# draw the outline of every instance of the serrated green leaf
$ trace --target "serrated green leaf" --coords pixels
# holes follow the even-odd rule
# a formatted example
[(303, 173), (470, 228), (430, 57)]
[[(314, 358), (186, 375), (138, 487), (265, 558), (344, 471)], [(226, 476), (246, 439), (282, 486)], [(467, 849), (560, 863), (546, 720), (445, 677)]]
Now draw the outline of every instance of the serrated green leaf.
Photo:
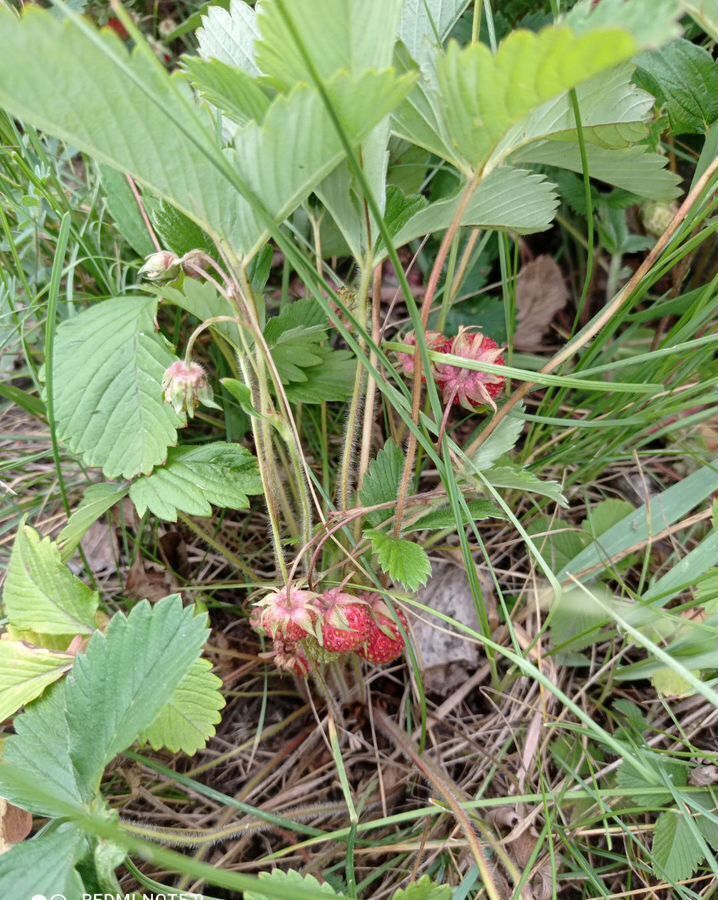
[(615, 525), (634, 512), (635, 508), (630, 502), (614, 498), (609, 498), (598, 503), (589, 510), (584, 526), (593, 538), (597, 538)]
[(100, 483), (91, 485), (86, 491), (78, 507), (74, 510), (67, 523), (58, 536), (56, 541), (62, 560), (66, 562), (71, 558), (89, 529), (102, 515), (118, 503), (127, 493), (127, 487), (118, 487), (114, 484)]
[(0, 643), (0, 721), (7, 719), (23, 706), (42, 694), (46, 688), (71, 668), (74, 661), (74, 655), (51, 651), (44, 648), (28, 646), (25, 642), (2, 639)]
[[(384, 69), (391, 65), (393, 49), (398, 29), (401, 0), (385, 0), (380, 4), (370, 4), (356, 0), (293, 0), (289, 12), (299, 32), (303, 46), (323, 81), (329, 80), (340, 70), (348, 70), (355, 78), (368, 70)], [(279, 5), (273, 0), (264, 0), (257, 20), (261, 36), (256, 45), (256, 63), (271, 82), (283, 90), (291, 89), (298, 81), (311, 83), (312, 77), (305, 59)]]
[(57, 331), (54, 359), (55, 412), (59, 437), (71, 451), (80, 454), (87, 465), (101, 467), (107, 478), (130, 477), (149, 471), (165, 461), (168, 447), (176, 442), (177, 430), (184, 422), (163, 399), (162, 380), (165, 371), (176, 359), (167, 342), (155, 332), (156, 297), (121, 297), (99, 303), (60, 325)]
[[(649, 152), (642, 145), (616, 150), (589, 143), (586, 148), (589, 171), (591, 177), (648, 199), (670, 201), (679, 195), (679, 178), (667, 168), (667, 158), (658, 154)], [(583, 168), (579, 145), (573, 143), (553, 141), (544, 141), (528, 145), (512, 155), (512, 162), (541, 164), (554, 166), (583, 174)]]
[[(403, 533), (409, 533), (426, 530), (439, 530), (456, 527), (456, 520), (453, 510), (449, 507), (434, 510), (427, 514), (414, 523), (403, 528)], [(506, 518), (505, 513), (495, 504), (489, 501), (476, 500), (467, 502), (469, 513), (468, 517), (464, 513), (464, 524), (468, 524), (473, 521), (478, 521), (490, 518), (502, 519)]]
[[(7, 49), (0, 59), (0, 105), (12, 114), (63, 139), (97, 159), (127, 173), (200, 225), (215, 240), (227, 241), (240, 255), (255, 250), (267, 234), (265, 217), (237, 191), (230, 166), (278, 221), (284, 219), (346, 154), (321, 95), (306, 83), (273, 101), (261, 125), (252, 122), (236, 130), (234, 151), (224, 152), (212, 127), (165, 71), (139, 52), (130, 56), (115, 35), (98, 35), (87, 21), (71, 19), (62, 24), (49, 13), (32, 6), (19, 18), (4, 6), (0, 18), (0, 40)], [(410, 90), (414, 78), (397, 78), (393, 70), (365, 72), (356, 82), (341, 72), (325, 86), (336, 109), (340, 109), (345, 130), (351, 143), (359, 144)], [(24, 64), (28, 58), (43, 58), (43, 66), (28, 67)], [(123, 140), (117, 141), (117, 122), (122, 122)]]
[(321, 344), (327, 336), (323, 326), (308, 327), (301, 326), (283, 331), (271, 346), (272, 356), (283, 384), (307, 381), (305, 370), (321, 364), (323, 357)]
[(689, 823), (684, 816), (674, 811), (666, 811), (658, 817), (654, 834), (652, 852), (654, 870), (659, 879), (673, 883), (690, 878), (703, 858), (703, 852), (696, 841)]
[(334, 401), (348, 401), (352, 396), (356, 370), (356, 360), (352, 353), (346, 350), (333, 350), (328, 346), (319, 347), (322, 357), (320, 364), (302, 370), (307, 380), (286, 385), (285, 392), (291, 402), (313, 404)]
[(140, 257), (144, 257), (152, 253), (155, 249), (135, 198), (125, 175), (105, 165), (99, 165), (99, 169), (108, 211), (120, 234), (130, 245)]
[[(696, 693), (696, 689), (689, 681), (669, 667), (665, 667), (657, 670), (651, 677), (651, 681), (657, 694), (665, 697), (678, 698), (691, 696)], [(695, 672), (696, 677), (700, 677), (700, 672)]]
[(95, 616), (100, 597), (71, 573), (63, 563), (57, 546), (48, 538), (41, 539), (40, 535), (29, 526), (23, 526), (17, 533), (9, 565), (3, 596), (7, 616), (14, 627), (51, 635), (91, 634), (95, 629)]
[(484, 442), (471, 460), (472, 467), (479, 472), (491, 467), (496, 461), (514, 448), (518, 441), (524, 429), (524, 420), (516, 415), (511, 415), (504, 418), (497, 427)]
[(70, 754), (86, 797), (93, 797), (105, 766), (151, 726), (197, 659), (208, 636), (207, 615), (197, 615), (193, 607), (183, 607), (180, 596), (172, 595), (151, 606), (146, 600), (135, 606), (127, 617), (119, 613), (112, 618), (106, 634), (96, 631), (84, 653), (78, 656), (72, 671), (66, 681), (66, 703), (70, 740)]
[[(647, 808), (664, 805), (673, 801), (673, 793), (667, 788), (658, 787), (653, 791), (634, 795), (633, 791), (637, 788), (641, 789), (654, 788), (654, 784), (639, 775), (635, 770), (630, 767), (624, 765), (619, 768), (617, 778), (617, 786), (622, 789), (626, 798), (633, 799)], [(660, 755), (649, 753), (648, 756), (653, 767), (658, 770), (662, 779), (670, 783), (677, 789), (686, 786), (688, 769), (684, 766), (671, 761)]]
[(259, 85), (256, 79), (239, 69), (217, 59), (205, 60), (194, 57), (186, 57), (184, 61), (185, 68), (195, 89), (206, 100), (239, 125), (243, 125), (251, 121), (261, 121), (272, 101)]
[(405, 195), (398, 187), (390, 184), (387, 188), (386, 204), (384, 212), (385, 225), (390, 235), (394, 236), (399, 235), (404, 228), (421, 211), (427, 208), (428, 202), (426, 198), (420, 194)]
[(42, 897), (55, 897), (80, 898), (85, 892), (85, 886), (75, 866), (87, 851), (87, 839), (78, 827), (64, 823), (55, 829), (14, 846), (0, 857), (0, 896), (8, 898), (21, 898), (31, 900)]
[(436, 52), (463, 11), (471, 0), (405, 0), (402, 7), (399, 28), (399, 38), (420, 68), (430, 72)]
[(621, 28), (631, 32), (641, 48), (658, 47), (677, 37), (680, 31), (678, 21), (680, 10), (678, 0), (604, 0), (598, 5), (589, 0), (580, 0), (565, 17), (565, 22), (578, 33), (585, 33), (591, 29), (604, 28)]
[(261, 882), (268, 882), (266, 894), (256, 889), (244, 892), (244, 900), (272, 900), (275, 896), (271, 890), (271, 885), (276, 883), (286, 886), (296, 886), (302, 888), (313, 889), (320, 896), (344, 897), (334, 890), (331, 885), (325, 882), (321, 884), (313, 875), (303, 875), (293, 870), (284, 871), (276, 868), (269, 872), (261, 872), (259, 878)]
[(242, 0), (232, 0), (229, 10), (216, 6), (209, 7), (196, 34), (200, 56), (206, 59), (215, 59), (255, 76), (261, 74), (254, 60), (254, 45), (259, 33), (254, 9)]
[(66, 697), (67, 681), (63, 680), (50, 687), (41, 699), (34, 703), (14, 721), (15, 734), (6, 739), (0, 761), (0, 794), (10, 802), (37, 815), (62, 817), (67, 815), (69, 809), (77, 809), (83, 805), (85, 795), (69, 754), (70, 736), (66, 712)]
[(452, 889), (447, 885), (440, 885), (433, 881), (430, 877), (425, 875), (418, 881), (408, 885), (405, 889), (400, 889), (394, 893), (392, 900), (450, 900), (452, 893)]
[(285, 307), (280, 314), (272, 317), (268, 320), (264, 330), (265, 337), (270, 346), (274, 345), (283, 333), (301, 327), (310, 329), (319, 326), (326, 328), (328, 323), (325, 313), (317, 301), (310, 298), (296, 300)]
[(568, 503), (562, 492), (560, 484), (554, 481), (544, 481), (528, 470), (513, 466), (504, 465), (485, 470), (482, 474), (494, 487), (520, 490), (542, 495), (547, 497), (563, 507), (567, 507)]
[[(601, 73), (582, 84), (575, 91), (580, 110), (583, 137), (587, 144), (613, 149), (623, 148), (646, 137), (654, 99), (651, 94), (638, 88), (633, 81), (634, 65), (626, 64)], [(519, 161), (518, 151), (530, 144), (547, 139), (560, 142), (577, 143), (576, 123), (571, 96), (564, 94), (538, 108), (525, 119), (513, 126), (492, 155), (491, 166), (508, 159), (512, 163)]]
[(220, 691), (222, 684), (221, 679), (212, 673), (212, 665), (208, 660), (200, 658), (192, 666), (178, 686), (170, 699), (150, 726), (138, 739), (149, 744), (156, 751), (165, 748), (174, 753), (181, 752), (192, 756), (200, 749), (204, 748), (207, 742), (215, 733), (214, 726), (222, 720), (219, 712), (226, 704)]
[[(394, 502), (397, 497), (405, 460), (404, 453), (390, 437), (367, 469), (359, 496), (362, 505), (371, 506)], [(367, 521), (373, 526), (381, 523), (392, 515), (392, 509), (373, 511), (366, 516)]]
[(674, 134), (703, 133), (718, 117), (718, 66), (710, 53), (706, 49), (680, 37), (660, 50), (644, 53), (636, 61), (639, 72), (639, 80), (664, 106), (669, 119), (671, 129)]
[(170, 203), (164, 200), (154, 206), (151, 214), (153, 226), (164, 248), (171, 250), (181, 256), (193, 250), (201, 250), (212, 256), (217, 256), (216, 248), (213, 242), (199, 225)]
[(473, 169), (480, 167), (513, 126), (543, 104), (598, 74), (631, 58), (640, 46), (628, 31), (610, 27), (577, 35), (564, 25), (555, 25), (536, 33), (520, 30), (512, 32), (501, 44), (496, 55), (485, 45), (477, 42), (462, 48), (453, 41), (437, 66), (444, 120), (454, 148), (463, 162)]
[(131, 485), (129, 493), (140, 517), (149, 509), (154, 515), (169, 521), (176, 521), (178, 512), (199, 516), (211, 516), (212, 505), (222, 508), (244, 509), (249, 506), (248, 495), (261, 493), (263, 489), (256, 459), (243, 445), (215, 442), (194, 447), (184, 446), (170, 450), (166, 464), (154, 470), (151, 475), (139, 479)]
[[(491, 172), (481, 183), (470, 202), (460, 224), (526, 234), (543, 230), (549, 227), (559, 204), (554, 185), (543, 176), (521, 169), (505, 166)], [(460, 192), (452, 198), (438, 201), (418, 210), (399, 230), (394, 240), (394, 246), (399, 247), (418, 237), (448, 228), (455, 217), (464, 192)]]
[[(86, 21), (60, 20), (36, 7), (25, 10), (22, 18), (4, 6), (0, 18), (0, 40), (7, 49), (0, 60), (0, 105), (23, 120), (65, 140), (104, 163), (129, 174), (178, 207), (199, 224), (229, 239), (232, 234), (237, 208), (243, 203), (221, 172), (221, 150), (208, 130), (203, 134), (201, 120), (172, 85), (169, 75), (141, 54), (129, 54), (116, 35), (107, 31), (100, 34)], [(26, 60), (42, 57), (44, 66), (26, 66)], [(123, 140), (117, 140), (118, 123), (122, 123)]]
[(428, 556), (423, 548), (414, 542), (398, 538), (376, 530), (369, 530), (364, 532), (370, 543), (381, 568), (390, 578), (403, 584), (406, 589), (412, 591), (425, 584), (431, 572), (431, 564)]

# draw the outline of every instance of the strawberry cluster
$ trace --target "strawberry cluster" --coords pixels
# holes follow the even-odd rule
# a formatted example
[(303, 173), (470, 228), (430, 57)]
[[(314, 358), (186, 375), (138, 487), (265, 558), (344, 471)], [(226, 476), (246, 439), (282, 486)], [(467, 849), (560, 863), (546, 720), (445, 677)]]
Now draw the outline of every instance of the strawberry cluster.
[[(444, 363), (433, 363), (432, 374), (442, 393), (445, 406), (458, 405), (472, 411), (480, 407), (496, 408), (495, 399), (500, 394), (506, 379), (502, 376)], [(428, 350), (454, 355), (466, 359), (500, 366), (505, 365), (502, 348), (491, 338), (476, 330), (461, 328), (453, 340), (438, 332), (430, 331), (424, 332)], [(415, 354), (400, 353), (398, 357), (404, 373), (409, 377), (413, 377), (415, 369)], [(403, 343), (416, 347), (416, 335), (412, 332), (404, 337)], [(421, 380), (427, 381), (424, 375)]]
[[(405, 646), (404, 637), (394, 616), (385, 603), (377, 594), (364, 594), (355, 596), (337, 588), (329, 590), (322, 594), (291, 587), (287, 587), (264, 597), (253, 609), (250, 621), (254, 629), (272, 639), (274, 649), (268, 654), (278, 668), (306, 677), (317, 662), (329, 662), (338, 659), (341, 655), (354, 652), (367, 661), (380, 665), (393, 662), (401, 656)], [(395, 611), (405, 630), (408, 622), (400, 610)]]

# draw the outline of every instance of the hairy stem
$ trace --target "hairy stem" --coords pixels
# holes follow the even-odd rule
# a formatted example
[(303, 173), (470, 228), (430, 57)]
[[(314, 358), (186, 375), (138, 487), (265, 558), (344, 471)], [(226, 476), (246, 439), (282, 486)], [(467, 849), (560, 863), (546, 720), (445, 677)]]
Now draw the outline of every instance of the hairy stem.
[[(363, 366), (357, 365), (354, 387), (346, 424), (338, 488), (338, 504), (340, 509), (345, 510), (349, 509), (351, 505), (352, 481), (352, 471), (361, 400), (364, 392), (364, 383), (366, 374)], [(372, 274), (372, 268), (369, 258), (362, 264), (360, 282), (357, 294), (356, 313), (357, 320), (365, 327), (367, 315), (367, 299), (370, 281)], [(360, 342), (363, 350), (367, 342), (361, 337)]]

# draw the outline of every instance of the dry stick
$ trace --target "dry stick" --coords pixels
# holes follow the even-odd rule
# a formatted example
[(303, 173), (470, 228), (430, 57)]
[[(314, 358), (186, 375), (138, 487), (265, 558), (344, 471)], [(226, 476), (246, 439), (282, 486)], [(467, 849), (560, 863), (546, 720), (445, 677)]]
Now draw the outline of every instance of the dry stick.
[(162, 248), (155, 231), (151, 223), (141, 196), (137, 187), (131, 176), (125, 175), (126, 178), (150, 238), (156, 250), (160, 252)]
[(459, 790), (437, 766), (418, 752), (409, 736), (384, 714), (378, 707), (373, 710), (375, 724), (407, 756), (421, 773), (443, 796), (465, 835), (490, 900), (502, 900), (502, 896), (496, 883), (496, 870), (487, 859), (470, 819), (462, 804), (465, 798), (461, 796)]
[[(425, 331), (441, 275), (451, 246), (458, 232), (465, 212), (478, 186), (480, 179), (480, 172), (476, 172), (470, 181), (462, 197), (453, 219), (443, 238), (433, 266), (421, 308), (421, 323)], [(412, 431), (408, 439), (405, 463), (398, 493), (394, 533), (397, 538), (400, 534), (406, 500), (414, 467), (418, 439)], [(423, 364), (422, 354), (418, 352), (414, 354), (414, 375), (412, 391), (412, 421), (418, 427), (421, 408)]]
[[(357, 493), (361, 490), (363, 482), (369, 463), (373, 429), (376, 391), (376, 381), (369, 377), (366, 392), (359, 465), (357, 476)], [(380, 342), (381, 324), (380, 320), (381, 312), (382, 263), (375, 268), (372, 290), (372, 305), (371, 309), (372, 323), (372, 338), (374, 346), (378, 346)], [(370, 364), (374, 369), (377, 364), (377, 355), (373, 347), (370, 353)]]
[[(683, 202), (669, 225), (640, 266), (626, 284), (600, 312), (540, 370), (540, 374), (550, 374), (594, 338), (630, 298), (641, 281), (649, 272), (671, 241), (712, 178), (718, 170), (718, 158), (716, 158), (706, 170)], [(465, 454), (471, 458), (513, 408), (529, 393), (537, 386), (535, 382), (524, 382), (511, 396), (467, 449)]]

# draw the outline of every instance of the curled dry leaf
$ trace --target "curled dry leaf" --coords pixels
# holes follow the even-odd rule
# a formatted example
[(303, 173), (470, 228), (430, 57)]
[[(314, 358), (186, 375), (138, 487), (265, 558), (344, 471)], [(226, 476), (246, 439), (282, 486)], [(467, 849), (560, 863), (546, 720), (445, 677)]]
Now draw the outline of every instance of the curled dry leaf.
[(539, 351), (544, 349), (543, 339), (556, 314), (565, 307), (569, 296), (561, 270), (553, 258), (546, 255), (540, 255), (523, 267), (519, 273), (516, 291), (517, 319), (517, 327), (514, 337), (514, 348), (523, 351)]

